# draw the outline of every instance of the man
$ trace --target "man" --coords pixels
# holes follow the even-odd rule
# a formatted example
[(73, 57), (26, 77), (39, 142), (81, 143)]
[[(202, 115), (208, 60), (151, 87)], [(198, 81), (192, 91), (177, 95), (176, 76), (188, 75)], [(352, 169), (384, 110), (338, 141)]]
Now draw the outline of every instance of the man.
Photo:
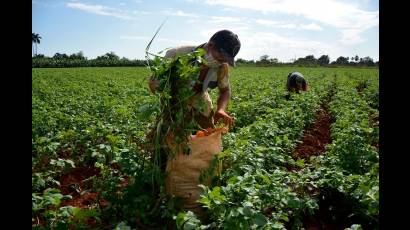
[(290, 72), (287, 78), (287, 82), (286, 86), (288, 91), (290, 92), (294, 92), (299, 93), (299, 91), (307, 91), (308, 89), (308, 85), (302, 74), (298, 72)]
[[(183, 46), (168, 50), (165, 57), (172, 58), (179, 54), (187, 54), (199, 48), (203, 48), (206, 52), (205, 57), (207, 64), (202, 66), (198, 78), (198, 82), (191, 89), (197, 93), (192, 97), (189, 104), (191, 105), (195, 112), (195, 119), (202, 128), (213, 128), (216, 123), (222, 118), (226, 125), (231, 126), (234, 124), (234, 118), (225, 111), (231, 96), (229, 80), (229, 69), (228, 65), (235, 66), (234, 57), (236, 56), (240, 49), (241, 44), (236, 34), (228, 30), (222, 30), (215, 33), (208, 42), (197, 46)], [(216, 88), (217, 86), (219, 90), (219, 96), (217, 102), (217, 108), (215, 113), (213, 110), (212, 102), (207, 90)], [(149, 86), (152, 92), (155, 92), (159, 82), (151, 78), (149, 82)]]

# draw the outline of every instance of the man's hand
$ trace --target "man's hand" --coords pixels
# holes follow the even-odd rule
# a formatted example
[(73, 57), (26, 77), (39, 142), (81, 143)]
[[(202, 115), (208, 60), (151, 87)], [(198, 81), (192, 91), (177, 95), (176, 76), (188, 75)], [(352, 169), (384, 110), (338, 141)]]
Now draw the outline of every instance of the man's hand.
[(159, 86), (159, 81), (151, 77), (149, 80), (149, 87), (152, 93), (154, 93)]
[(231, 127), (233, 126), (235, 121), (233, 117), (229, 116), (224, 110), (219, 110), (215, 113), (214, 117), (214, 121), (215, 125), (217, 123), (219, 119), (223, 118), (225, 124), (229, 126), (227, 127)]

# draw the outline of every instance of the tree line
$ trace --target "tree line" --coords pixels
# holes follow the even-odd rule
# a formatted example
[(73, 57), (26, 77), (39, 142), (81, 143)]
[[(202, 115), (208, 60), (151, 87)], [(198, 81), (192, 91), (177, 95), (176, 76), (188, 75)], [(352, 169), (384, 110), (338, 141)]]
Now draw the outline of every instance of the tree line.
[[(84, 56), (82, 51), (69, 55), (62, 53), (57, 53), (51, 57), (44, 56), (43, 54), (38, 54), (32, 57), (32, 68), (44, 68), (73, 67), (120, 67), (145, 66), (147, 61), (137, 59), (131, 60), (124, 57), (121, 58), (113, 52), (110, 52), (92, 59), (88, 59)], [(331, 63), (328, 55), (323, 55), (316, 59), (313, 54), (305, 57), (296, 59), (296, 60), (289, 62), (279, 62), (277, 58), (271, 58), (267, 55), (262, 55), (258, 61), (251, 60), (247, 60), (239, 58), (235, 61), (238, 66), (295, 66), (312, 67), (325, 66), (329, 67), (344, 66), (371, 67), (379, 67), (379, 61), (375, 62), (369, 57), (364, 57), (362, 58), (357, 55), (350, 58), (341, 56)]]
[(84, 56), (82, 51), (69, 55), (62, 53), (56, 53), (53, 57), (48, 57), (41, 54), (32, 57), (32, 68), (48, 68), (71, 67), (115, 67), (138, 66), (145, 66), (146, 62), (145, 60), (136, 60), (138, 59), (131, 60), (127, 58), (123, 57), (121, 58), (113, 52), (110, 52), (103, 55), (99, 56), (94, 59), (88, 59)]
[[(84, 56), (82, 51), (69, 55), (62, 53), (57, 53), (52, 57), (48, 57), (41, 54), (37, 54), (37, 44), (40, 44), (41, 36), (36, 33), (32, 33), (32, 68), (57, 67), (105, 67), (128, 66), (145, 66), (146, 61), (137, 59), (131, 60), (124, 57), (122, 59), (113, 52), (107, 53), (94, 59), (88, 59)], [(255, 61), (253, 60), (237, 59), (236, 63), (240, 66), (242, 65), (247, 66), (283, 66), (292, 65), (313, 67), (320, 66), (330, 66), (328, 67), (342, 66), (379, 67), (379, 61), (374, 62), (373, 59), (367, 56), (362, 58), (357, 55), (350, 58), (341, 56), (336, 59), (336, 61), (330, 62), (330, 59), (328, 55), (323, 55), (316, 59), (313, 55), (309, 55), (303, 58), (299, 58), (290, 62), (281, 62), (276, 58), (271, 58), (267, 55), (262, 55), (259, 60)]]
[(145, 66), (145, 60), (132, 60), (125, 58), (126, 57), (121, 58), (113, 52), (109, 52), (94, 59), (87, 59), (84, 55), (82, 51), (68, 55), (64, 53), (56, 53), (53, 57), (48, 57), (42, 54), (37, 54), (37, 44), (40, 44), (41, 39), (42, 39), (40, 35), (36, 33), (32, 33), (32, 68), (47, 68), (70, 67), (107, 67), (130, 66)]
[(321, 66), (327, 66), (331, 67), (338, 66), (347, 66), (370, 67), (379, 67), (379, 61), (375, 61), (371, 58), (367, 56), (362, 58), (357, 55), (353, 57), (346, 57), (340, 56), (334, 61), (330, 62), (330, 57), (327, 55), (323, 55), (318, 58), (315, 58), (314, 55), (307, 55), (309, 56), (299, 58), (289, 62), (279, 62), (277, 58), (271, 58), (267, 55), (262, 55), (259, 60), (255, 61), (253, 60), (237, 59), (236, 63), (239, 65), (260, 66), (275, 66), (292, 65), (312, 67)]

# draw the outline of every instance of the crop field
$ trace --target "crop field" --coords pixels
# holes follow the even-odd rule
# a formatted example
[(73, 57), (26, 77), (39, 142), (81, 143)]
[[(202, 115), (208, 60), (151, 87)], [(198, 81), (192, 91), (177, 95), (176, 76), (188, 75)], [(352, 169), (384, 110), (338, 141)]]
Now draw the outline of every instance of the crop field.
[[(231, 69), (230, 79), (232, 95), (227, 112), (235, 117), (235, 126), (226, 134), (222, 136), (223, 150), (216, 159), (223, 164), (221, 173), (213, 177), (211, 186), (202, 186), (203, 192), (199, 202), (206, 212), (206, 218), (200, 218), (191, 212), (181, 209), (179, 200), (166, 194), (162, 181), (157, 178), (156, 169), (145, 147), (146, 137), (155, 122), (158, 99), (149, 91), (147, 81), (150, 74), (149, 69), (141, 67), (89, 68), (32, 68), (32, 229), (321, 229), (379, 229), (379, 69), (361, 68), (248, 67), (239, 67)], [(302, 72), (309, 84), (309, 91), (291, 95), (290, 99), (286, 98), (286, 80), (288, 73), (294, 71)], [(216, 88), (210, 93), (215, 107), (218, 93)]]

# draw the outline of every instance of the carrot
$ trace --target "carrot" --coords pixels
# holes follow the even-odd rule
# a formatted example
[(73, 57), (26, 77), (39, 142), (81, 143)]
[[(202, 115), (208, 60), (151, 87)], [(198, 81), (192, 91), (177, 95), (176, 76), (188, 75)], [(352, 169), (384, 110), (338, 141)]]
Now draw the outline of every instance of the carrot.
[(199, 130), (198, 132), (197, 130), (196, 136), (199, 137), (204, 137), (205, 136), (205, 132)]

